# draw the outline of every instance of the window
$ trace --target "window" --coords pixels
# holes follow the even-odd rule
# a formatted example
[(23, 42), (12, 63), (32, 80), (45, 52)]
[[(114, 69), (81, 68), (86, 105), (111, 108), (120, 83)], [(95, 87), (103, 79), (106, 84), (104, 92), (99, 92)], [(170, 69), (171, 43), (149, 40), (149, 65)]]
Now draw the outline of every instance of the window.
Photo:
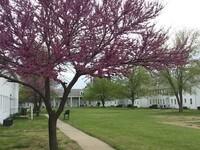
[(171, 99), (171, 104), (173, 104), (173, 99)]
[(176, 99), (174, 99), (174, 103), (176, 104)]
[(187, 102), (185, 98), (184, 100), (185, 104)]
[(150, 99), (150, 103), (151, 105), (151, 101)]
[(83, 95), (84, 94), (83, 91), (79, 91), (81, 92), (78, 94)]
[(192, 99), (190, 99), (190, 104), (192, 104)]
[(78, 97), (72, 97), (73, 100), (78, 100), (80, 98)]

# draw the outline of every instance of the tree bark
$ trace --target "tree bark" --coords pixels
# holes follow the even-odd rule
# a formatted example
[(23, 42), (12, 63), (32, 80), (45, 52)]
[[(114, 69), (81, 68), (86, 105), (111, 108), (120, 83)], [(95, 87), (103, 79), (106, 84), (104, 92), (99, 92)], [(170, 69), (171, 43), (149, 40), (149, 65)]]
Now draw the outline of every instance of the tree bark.
[(132, 108), (134, 108), (135, 95), (133, 91), (131, 95), (132, 95), (131, 102), (132, 100)]
[(134, 108), (134, 101), (136, 100), (131, 100), (132, 102), (132, 106), (130, 107)]
[(56, 129), (57, 119), (55, 113), (50, 115), (49, 116), (48, 124), (49, 128), (49, 142), (50, 150), (58, 150), (57, 136)]
[(101, 100), (103, 108), (105, 108), (105, 101), (103, 100)]
[(183, 100), (182, 95), (180, 95), (179, 104), (178, 102), (179, 106), (179, 112), (183, 112)]
[(40, 113), (42, 102), (42, 98), (40, 96), (39, 100), (39, 104), (38, 108), (39, 112)]
[(177, 101), (179, 108), (179, 112), (183, 112), (182, 100), (179, 94), (177, 93), (175, 93), (176, 99), (177, 97)]
[(39, 116), (41, 108), (42, 102), (42, 98), (40, 97), (38, 97), (38, 102), (36, 104), (36, 116)]
[(45, 104), (49, 117), (48, 121), (49, 137), (49, 149), (52, 150), (58, 150), (57, 136), (56, 131), (56, 125), (58, 116), (57, 118), (56, 113), (53, 109), (52, 111), (52, 109), (50, 101), (50, 80), (48, 76), (45, 81), (45, 98), (44, 100)]
[(179, 106), (179, 112), (183, 112), (183, 107)]

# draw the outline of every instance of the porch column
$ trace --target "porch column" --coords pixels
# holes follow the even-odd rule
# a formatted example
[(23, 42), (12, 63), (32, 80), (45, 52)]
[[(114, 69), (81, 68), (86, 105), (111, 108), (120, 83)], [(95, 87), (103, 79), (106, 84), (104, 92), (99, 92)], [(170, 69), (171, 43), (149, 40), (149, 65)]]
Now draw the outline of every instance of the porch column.
[(72, 103), (72, 97), (70, 97), (70, 106), (71, 108), (73, 104)]
[(80, 98), (79, 96), (79, 101), (78, 105), (80, 108)]

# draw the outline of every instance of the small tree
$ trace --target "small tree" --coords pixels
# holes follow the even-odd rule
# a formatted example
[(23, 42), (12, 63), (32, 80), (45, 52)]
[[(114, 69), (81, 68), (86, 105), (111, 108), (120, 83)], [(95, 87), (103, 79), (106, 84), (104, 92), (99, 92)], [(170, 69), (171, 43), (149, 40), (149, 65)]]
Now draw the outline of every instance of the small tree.
[[(33, 89), (28, 87), (28, 88), (25, 86), (20, 86), (20, 90), (19, 97), (20, 102), (32, 102), (34, 105), (34, 111), (36, 114), (36, 116), (39, 116), (41, 105), (42, 107), (42, 100), (43, 100), (40, 94), (39, 94), (34, 90)], [(44, 87), (42, 78), (37, 77), (33, 76), (31, 77), (29, 77), (23, 78), (23, 82), (26, 82), (27, 83), (36, 89), (40, 90), (40, 92), (44, 93)], [(52, 87), (53, 87), (53, 83), (52, 85), (50, 90), (51, 96), (52, 97), (56, 95), (54, 89)]]
[(135, 99), (141, 96), (145, 96), (149, 88), (149, 86), (151, 82), (150, 74), (148, 73), (146, 69), (139, 67), (135, 67), (129, 72), (131, 73), (127, 73), (124, 77), (120, 78), (117, 79), (116, 82), (118, 85), (118, 89), (116, 93), (121, 98), (126, 98), (130, 99), (132, 103), (132, 107), (134, 107), (134, 103)]
[(19, 90), (19, 102), (22, 103), (29, 102), (29, 101), (30, 97), (29, 99), (30, 94), (28, 93), (30, 93), (29, 89), (25, 87), (20, 85)]
[[(183, 112), (183, 92), (186, 92), (191, 93), (192, 89), (192, 87), (197, 86), (198, 83), (199, 85), (199, 76), (200, 70), (198, 65), (200, 61), (195, 60), (196, 56), (192, 55), (191, 55), (189, 60), (188, 60), (190, 63), (186, 65), (179, 65), (175, 67), (171, 68), (166, 68), (160, 72), (161, 78), (161, 84), (163, 84), (170, 87), (170, 88), (172, 92), (175, 96), (176, 97), (179, 108), (179, 112)], [(198, 40), (199, 36), (200, 35), (196, 32), (192, 31), (182, 31), (177, 34), (176, 33), (176, 38), (174, 41), (174, 47), (179, 49), (180, 51), (188, 49), (188, 51), (189, 49), (191, 54), (195, 54), (196, 50), (198, 50), (199, 46)]]
[(91, 83), (89, 83), (85, 89), (84, 94), (84, 98), (90, 100), (97, 101), (101, 101), (101, 102), (103, 106), (104, 108), (105, 106), (105, 102), (108, 101), (113, 100), (115, 97), (115, 91), (116, 87), (115, 82), (114, 84), (111, 80), (104, 78), (95, 78), (95, 80)]
[[(49, 127), (49, 146), (51, 150), (58, 150), (56, 131), (56, 123), (58, 118), (64, 109), (65, 103), (72, 87), (82, 75), (88, 75), (98, 77), (108, 76), (112, 74), (117, 74), (122, 73), (136, 65), (145, 66), (149, 68), (159, 68), (165, 65), (172, 65), (185, 63), (188, 52), (170, 51), (162, 47), (167, 38), (166, 33), (161, 30), (155, 30), (153, 21), (159, 14), (163, 7), (159, 2), (155, 2), (140, 0), (103, 0), (99, 1), (95, 0), (19, 0), (0, 0), (0, 56), (1, 60), (0, 67), (0, 77), (4, 77), (10, 81), (19, 83), (29, 87), (36, 91), (43, 98), (49, 117), (48, 125)], [(50, 98), (51, 97), (50, 90), (51, 81), (55, 81), (62, 85), (64, 93), (57, 111), (51, 107)], [(41, 91), (27, 82), (20, 79), (20, 77), (31, 77), (32, 75), (37, 76), (43, 79), (44, 91)], [(59, 77), (63, 73), (68, 74), (70, 69), (74, 71), (74, 77), (66, 85), (66, 80)]]

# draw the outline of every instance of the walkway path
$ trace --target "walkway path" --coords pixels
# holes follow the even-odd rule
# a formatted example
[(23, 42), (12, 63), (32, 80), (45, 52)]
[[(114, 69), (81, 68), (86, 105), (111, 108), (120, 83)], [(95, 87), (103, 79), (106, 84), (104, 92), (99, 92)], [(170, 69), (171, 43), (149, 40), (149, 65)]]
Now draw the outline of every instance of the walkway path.
[(61, 131), (71, 139), (76, 141), (80, 146), (84, 150), (114, 150), (114, 149), (110, 147), (110, 146), (96, 138), (90, 136), (81, 131), (58, 119), (57, 122), (57, 126), (60, 130)]

